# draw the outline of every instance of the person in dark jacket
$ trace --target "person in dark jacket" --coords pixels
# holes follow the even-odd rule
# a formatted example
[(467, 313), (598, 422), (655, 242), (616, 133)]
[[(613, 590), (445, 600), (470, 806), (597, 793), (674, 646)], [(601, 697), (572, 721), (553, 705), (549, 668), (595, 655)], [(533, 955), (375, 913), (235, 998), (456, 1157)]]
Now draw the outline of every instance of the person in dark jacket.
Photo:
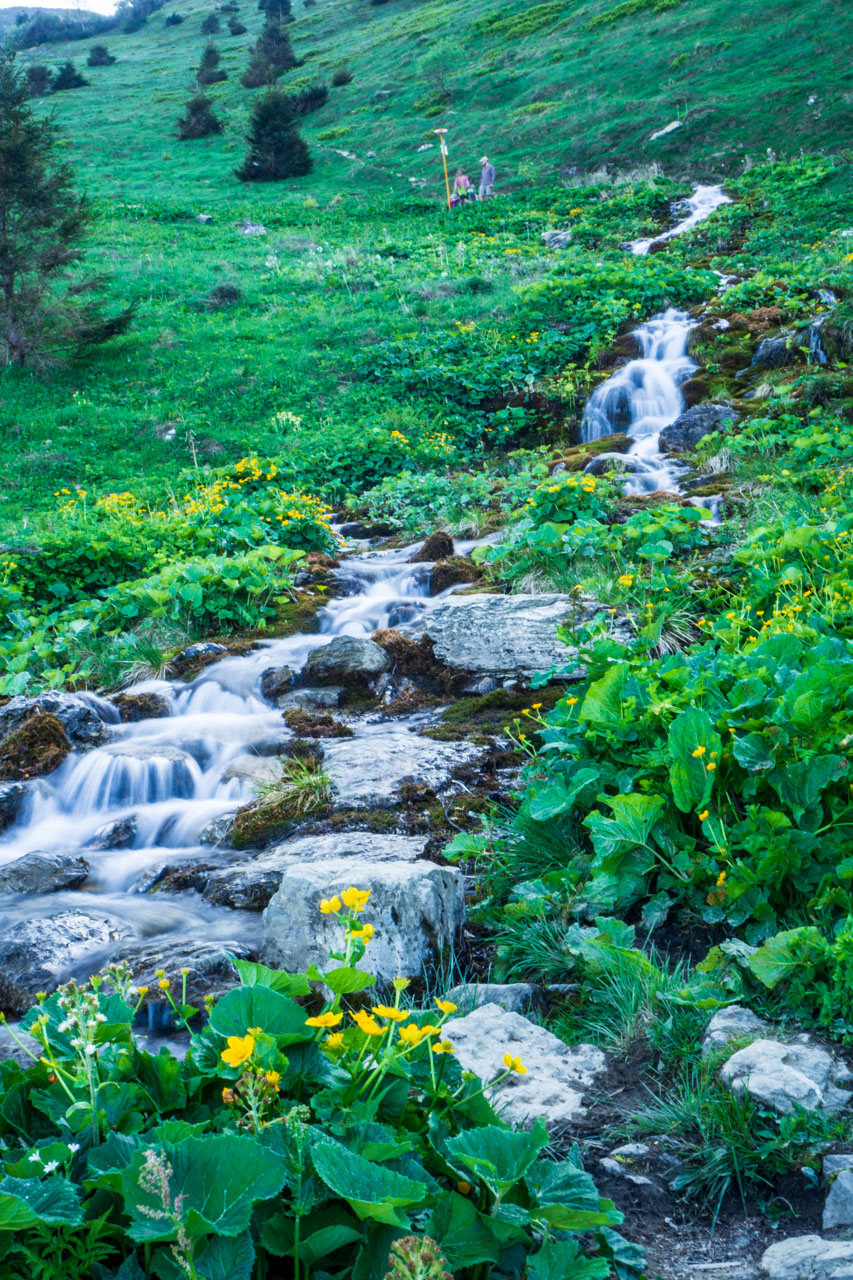
[(493, 195), (493, 187), (495, 182), (496, 174), (494, 166), (490, 162), (487, 156), (483, 156), (480, 161), (482, 168), (478, 198), (481, 201)]

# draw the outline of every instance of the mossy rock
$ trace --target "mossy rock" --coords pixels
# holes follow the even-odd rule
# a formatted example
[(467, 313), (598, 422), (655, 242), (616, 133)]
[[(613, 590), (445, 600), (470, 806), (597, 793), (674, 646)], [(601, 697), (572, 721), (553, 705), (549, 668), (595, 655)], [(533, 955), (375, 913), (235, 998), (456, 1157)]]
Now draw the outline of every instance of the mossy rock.
[(472, 560), (464, 556), (453, 555), (445, 558), (436, 563), (430, 573), (429, 585), (430, 595), (437, 595), (452, 586), (462, 584), (473, 584), (479, 580), (481, 572)]
[(434, 657), (433, 642), (425, 636), (421, 636), (417, 641), (392, 627), (374, 632), (371, 639), (386, 652), (393, 663), (395, 672), (404, 676), (440, 676), (444, 670), (442, 664)]
[(589, 461), (602, 453), (627, 453), (633, 442), (630, 437), (623, 433), (614, 433), (592, 441), (583, 443), (570, 447), (553, 459), (552, 471), (560, 463), (564, 464), (565, 470), (571, 472), (582, 472)]
[(348, 738), (354, 736), (354, 730), (328, 713), (296, 709), (291, 709), (284, 712), (285, 722), (295, 735), (300, 737), (315, 738)]
[(21, 781), (44, 776), (51, 773), (61, 765), (72, 749), (62, 723), (56, 716), (49, 714), (33, 714), (26, 718), (17, 729), (0, 743), (0, 781)]
[[(298, 592), (291, 598), (280, 598), (275, 605), (275, 617), (265, 633), (281, 637), (287, 637), (299, 634), (312, 633), (317, 630), (317, 615), (324, 602), (316, 593)], [(315, 592), (325, 594), (325, 589), (321, 584), (315, 588)]]
[(681, 389), (686, 408), (691, 408), (712, 398), (709, 379), (704, 375), (695, 375), (681, 385)]
[(113, 703), (119, 711), (123, 723), (131, 723), (153, 718), (166, 718), (169, 714), (169, 706), (165, 699), (155, 693), (142, 693), (140, 694), (118, 694), (111, 699)]
[(235, 814), (231, 840), (232, 846), (236, 849), (260, 847), (285, 838), (293, 832), (298, 824), (291, 806), (284, 804), (258, 805), (250, 804), (239, 808)]

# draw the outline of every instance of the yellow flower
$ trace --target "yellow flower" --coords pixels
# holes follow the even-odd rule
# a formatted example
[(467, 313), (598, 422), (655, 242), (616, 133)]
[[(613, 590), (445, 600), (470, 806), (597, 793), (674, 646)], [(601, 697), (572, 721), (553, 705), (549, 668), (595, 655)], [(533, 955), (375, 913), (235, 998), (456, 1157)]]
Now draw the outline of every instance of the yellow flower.
[(703, 822), (708, 818), (709, 814), (709, 810), (705, 809), (699, 815), (699, 820)]
[(433, 1045), (433, 1052), (437, 1054), (453, 1054), (455, 1050), (450, 1041), (444, 1040)]
[(139, 996), (143, 996), (147, 994), (149, 990), (149, 986), (141, 986), (137, 988)]
[(712, 762), (706, 766), (706, 771), (711, 772), (715, 771), (716, 767), (716, 763)]
[(354, 887), (350, 887), (341, 893), (341, 898), (344, 906), (351, 910), (358, 912), (362, 911), (366, 905), (369, 899), (371, 890), (360, 890)]
[(457, 1189), (460, 1194), (465, 1195), (469, 1194), (472, 1188), (471, 1184), (464, 1180), (457, 1181)]
[(349, 1015), (363, 1033), (370, 1036), (380, 1036), (384, 1034), (384, 1030), (376, 1021), (373, 1017), (361, 1009), (354, 1014)]
[(373, 1014), (386, 1019), (396, 1022), (401, 1022), (406, 1020), (409, 1015), (407, 1012), (391, 1006), (380, 1005), (372, 1007)]
[(278, 1088), (281, 1077), (280, 1073), (276, 1071), (268, 1071), (264, 1073), (264, 1078), (267, 1083), (276, 1088)]
[(343, 1014), (339, 1012), (327, 1012), (317, 1016), (306, 1019), (306, 1026), (324, 1028), (337, 1026), (343, 1020)]
[(163, 978), (158, 981), (158, 986), (161, 990), (168, 991), (171, 985), (170, 980), (166, 978)]
[(336, 1050), (343, 1046), (343, 1035), (340, 1031), (329, 1035), (324, 1042), (327, 1047), (331, 1049)]
[(263, 1029), (260, 1027), (252, 1027), (247, 1029), (248, 1030), (248, 1034), (257, 1038), (263, 1034)]
[(337, 895), (329, 899), (322, 899), (320, 903), (320, 910), (322, 914), (338, 913), (341, 909), (341, 902)]
[(622, 585), (627, 587), (631, 586), (634, 580), (634, 575), (630, 574), (625, 574), (618, 577), (618, 582)]
[(503, 1056), (503, 1064), (508, 1070), (519, 1074), (527, 1074), (527, 1069), (522, 1063), (519, 1057), (515, 1057), (508, 1053)]
[(222, 1060), (228, 1065), (234, 1067), (239, 1066), (250, 1058), (255, 1048), (255, 1039), (251, 1034), (242, 1037), (236, 1036), (227, 1037), (227, 1047), (221, 1054)]
[(372, 939), (375, 934), (375, 930), (374, 926), (368, 923), (359, 929), (350, 929), (350, 937), (367, 943)]
[(421, 1028), (413, 1023), (400, 1028), (398, 1033), (401, 1041), (405, 1044), (411, 1047), (417, 1046), (421, 1041), (427, 1037), (438, 1033), (438, 1029), (429, 1023)]
[(447, 1014), (454, 1013), (457, 1009), (457, 1005), (450, 1001), (436, 998), (436, 1004), (442, 1013)]
[(717, 887), (724, 887), (727, 877), (727, 872), (724, 870), (720, 872), (716, 882)]
[(567, 706), (574, 706), (578, 701), (578, 697), (573, 697), (566, 700)]
[(692, 758), (701, 758), (706, 752), (706, 747), (703, 745), (699, 745), (692, 753)]

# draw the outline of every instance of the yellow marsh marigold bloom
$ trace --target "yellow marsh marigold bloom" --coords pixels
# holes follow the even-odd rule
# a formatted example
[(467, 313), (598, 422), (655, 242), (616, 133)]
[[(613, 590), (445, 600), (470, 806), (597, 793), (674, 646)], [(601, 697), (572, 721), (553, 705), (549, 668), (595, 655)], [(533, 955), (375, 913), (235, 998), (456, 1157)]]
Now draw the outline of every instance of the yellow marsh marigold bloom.
[(410, 1024), (406, 1026), (399, 1028), (399, 1036), (401, 1041), (408, 1046), (415, 1047), (423, 1040), (430, 1036), (439, 1034), (439, 1029), (431, 1024), (427, 1024), (423, 1027), (419, 1027), (414, 1024)]
[(618, 578), (618, 582), (623, 586), (630, 587), (634, 580), (634, 575), (628, 574), (623, 574)]
[(457, 1011), (457, 1005), (449, 1000), (444, 1000), (436, 998), (435, 1002), (440, 1011), (445, 1014), (449, 1014)]
[(566, 704), (569, 706), (573, 706), (577, 704), (579, 698), (573, 697), (566, 700)]
[(373, 1017), (361, 1009), (355, 1013), (349, 1015), (363, 1033), (370, 1036), (379, 1036), (384, 1034), (384, 1030), (376, 1021)]
[(706, 747), (703, 745), (699, 745), (692, 753), (692, 758), (699, 758), (706, 753)]
[(241, 1037), (237, 1036), (227, 1037), (227, 1047), (221, 1054), (222, 1059), (228, 1066), (237, 1067), (250, 1058), (255, 1048), (255, 1039), (251, 1034)]
[(713, 761), (706, 766), (706, 772), (711, 772), (715, 771), (717, 766)]
[(708, 818), (709, 814), (709, 810), (705, 809), (698, 815), (700, 821), (704, 822)]
[(509, 1070), (518, 1074), (527, 1074), (527, 1069), (522, 1063), (519, 1057), (515, 1057), (508, 1053), (503, 1056), (503, 1064)]
[(322, 899), (320, 903), (320, 910), (322, 914), (336, 913), (340, 911), (342, 905), (340, 899), (336, 895), (330, 899)]
[(372, 1007), (373, 1014), (391, 1021), (398, 1022), (405, 1021), (409, 1016), (407, 1012), (391, 1006), (382, 1005)]
[(340, 1031), (329, 1035), (324, 1042), (327, 1047), (331, 1049), (336, 1050), (343, 1046), (343, 1035)]
[(437, 1054), (453, 1054), (455, 1050), (450, 1041), (444, 1040), (433, 1045), (433, 1052)]
[(263, 1035), (263, 1029), (260, 1027), (252, 1027), (247, 1029), (249, 1035), (256, 1037)]
[(368, 902), (371, 892), (370, 890), (361, 890), (351, 886), (345, 890), (340, 895), (344, 906), (348, 909), (358, 912), (362, 911)]
[(168, 991), (171, 985), (170, 980), (166, 978), (158, 980), (158, 986), (161, 990)]
[(321, 1028), (325, 1028), (337, 1026), (343, 1020), (343, 1014), (339, 1012), (327, 1012), (317, 1016), (306, 1019), (306, 1026)]
[(375, 936), (375, 927), (369, 923), (358, 929), (351, 929), (349, 937), (367, 943)]

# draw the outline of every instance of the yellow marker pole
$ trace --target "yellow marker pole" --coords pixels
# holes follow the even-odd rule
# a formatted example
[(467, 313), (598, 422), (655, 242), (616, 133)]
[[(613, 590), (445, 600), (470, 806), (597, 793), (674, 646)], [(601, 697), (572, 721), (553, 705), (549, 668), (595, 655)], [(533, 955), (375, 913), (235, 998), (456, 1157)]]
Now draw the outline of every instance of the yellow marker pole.
[(437, 129), (433, 131), (439, 136), (445, 181), (447, 205), (449, 211), (452, 208), (450, 187), (447, 163), (447, 148), (445, 136), (447, 129)]

